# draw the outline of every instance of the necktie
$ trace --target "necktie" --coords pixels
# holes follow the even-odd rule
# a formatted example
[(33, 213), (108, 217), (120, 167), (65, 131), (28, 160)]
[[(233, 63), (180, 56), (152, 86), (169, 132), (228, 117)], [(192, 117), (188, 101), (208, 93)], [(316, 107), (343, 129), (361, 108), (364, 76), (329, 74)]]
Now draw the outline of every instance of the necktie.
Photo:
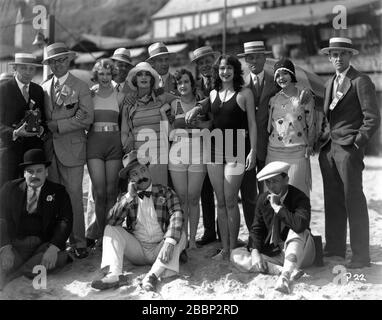
[(22, 93), (26, 102), (30, 101), (29, 100), (29, 97), (28, 86), (29, 85), (25, 84), (22, 89)]
[(61, 104), (59, 100), (60, 96), (60, 84), (58, 78), (57, 80), (54, 84), (55, 96), (55, 103), (60, 105)]
[(260, 92), (260, 83), (259, 83), (260, 81), (258, 75), (255, 75), (255, 85), (256, 95), (259, 96)]
[(37, 208), (37, 200), (38, 202), (37, 194), (37, 190), (36, 188), (32, 188), (32, 194), (27, 204), (27, 212), (29, 213), (33, 213)]
[(209, 91), (211, 90), (211, 79), (210, 77), (206, 77), (205, 86), (206, 90)]
[(280, 236), (280, 222), (277, 215), (275, 214), (272, 222), (272, 226), (270, 242), (272, 244), (276, 247), (280, 242), (281, 241)]
[(340, 84), (341, 78), (341, 74), (338, 74), (335, 79), (334, 81), (333, 90), (333, 98), (335, 98), (337, 92)]
[(119, 82), (116, 87), (117, 92), (120, 92), (121, 85)]
[(164, 87), (164, 81), (161, 75), (160, 77), (159, 86), (160, 88)]
[(153, 192), (147, 191), (142, 191), (138, 193), (139, 198), (142, 199), (145, 197), (151, 198), (150, 197), (152, 193)]

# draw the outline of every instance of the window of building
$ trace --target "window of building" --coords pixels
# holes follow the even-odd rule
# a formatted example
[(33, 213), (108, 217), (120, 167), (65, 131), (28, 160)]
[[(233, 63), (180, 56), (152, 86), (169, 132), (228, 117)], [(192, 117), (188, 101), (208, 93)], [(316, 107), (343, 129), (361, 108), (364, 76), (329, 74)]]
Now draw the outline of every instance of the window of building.
[(200, 26), (200, 16), (201, 15), (197, 14), (195, 15), (194, 16), (194, 28), (199, 28)]
[(160, 38), (167, 37), (167, 20), (163, 19), (161, 20), (155, 20), (154, 22), (153, 29), (153, 34), (154, 38)]
[(251, 14), (257, 12), (259, 8), (256, 6), (246, 6), (244, 10), (245, 10), (245, 15)]
[(244, 9), (242, 8), (233, 8), (231, 12), (232, 18), (238, 18), (242, 16), (243, 16), (244, 12)]
[(182, 22), (181, 31), (184, 32), (190, 30), (192, 30), (194, 28), (193, 21), (193, 16), (186, 16), (182, 17)]
[(216, 11), (214, 12), (212, 12), (208, 13), (208, 23), (209, 25), (219, 23), (220, 21), (220, 12)]
[(178, 17), (174, 18), (169, 19), (168, 34), (169, 37), (174, 37), (178, 34), (177, 33), (181, 32), (181, 19)]
[(202, 13), (201, 18), (201, 23), (200, 23), (202, 27), (207, 26), (208, 22), (208, 18), (206, 13)]

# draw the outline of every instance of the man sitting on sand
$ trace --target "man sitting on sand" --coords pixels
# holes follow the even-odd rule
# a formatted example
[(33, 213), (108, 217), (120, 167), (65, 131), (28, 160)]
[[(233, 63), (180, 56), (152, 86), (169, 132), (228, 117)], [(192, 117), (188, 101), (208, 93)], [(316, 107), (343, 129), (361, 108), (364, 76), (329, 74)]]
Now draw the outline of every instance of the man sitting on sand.
[(49, 271), (62, 267), (68, 262), (72, 260), (65, 251), (67, 240), (72, 230), (73, 218), (72, 208), (69, 196), (63, 185), (57, 184), (47, 180), (49, 161), (46, 161), (44, 151), (40, 149), (31, 149), (24, 154), (24, 162), (18, 166), (24, 170), (24, 178), (10, 181), (4, 185), (0, 191), (0, 290), (11, 280), (22, 275), (32, 278), (36, 275), (31, 272), (36, 265), (42, 265)]
[(288, 172), (290, 165), (279, 160), (268, 164), (257, 175), (258, 181), (264, 181), (268, 190), (260, 195), (257, 202), (254, 219), (249, 236), (248, 248), (238, 248), (232, 251), (231, 260), (239, 269), (248, 272), (260, 272), (274, 274), (281, 274), (277, 281), (276, 290), (285, 293), (290, 293), (290, 281), (295, 279), (303, 273), (298, 269), (312, 265), (315, 259), (315, 248), (314, 241), (309, 228), (311, 207), (309, 198), (303, 192), (288, 184), (289, 179)]
[[(179, 272), (179, 258), (186, 245), (186, 238), (183, 228), (183, 214), (178, 196), (168, 187), (158, 184), (153, 185), (148, 166), (148, 158), (138, 158), (138, 152), (134, 150), (124, 156), (123, 161), (124, 168), (119, 172), (120, 179), (128, 179), (128, 191), (120, 197), (109, 213), (109, 220), (104, 232), (103, 242), (102, 269), (109, 266), (109, 272), (103, 279), (93, 281), (91, 285), (94, 289), (104, 290), (110, 288), (115, 288), (127, 284), (127, 278), (122, 273), (124, 255), (132, 263), (136, 265), (152, 265), (151, 269), (142, 281), (142, 288), (148, 291), (155, 291), (157, 283), (159, 277), (163, 278), (175, 275)], [(126, 221), (126, 229), (121, 226)]]

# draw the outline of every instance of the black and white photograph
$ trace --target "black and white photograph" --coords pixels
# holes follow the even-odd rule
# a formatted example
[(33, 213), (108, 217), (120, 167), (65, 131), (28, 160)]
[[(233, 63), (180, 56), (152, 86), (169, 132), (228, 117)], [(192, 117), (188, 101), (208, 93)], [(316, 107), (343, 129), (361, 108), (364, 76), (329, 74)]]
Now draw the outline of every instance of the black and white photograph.
[(382, 93), (382, 0), (0, 0), (0, 300), (147, 300), (147, 304), (131, 305), (131, 315), (172, 318), (243, 315), (244, 309), (239, 302), (257, 300), (382, 300), (382, 138), (381, 125)]

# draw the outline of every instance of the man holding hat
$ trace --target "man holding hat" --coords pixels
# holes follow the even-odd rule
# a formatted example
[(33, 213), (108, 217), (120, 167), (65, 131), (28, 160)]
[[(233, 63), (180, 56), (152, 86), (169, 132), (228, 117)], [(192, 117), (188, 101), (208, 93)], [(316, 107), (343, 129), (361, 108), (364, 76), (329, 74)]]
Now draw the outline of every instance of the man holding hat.
[(131, 89), (127, 83), (126, 79), (129, 72), (134, 66), (131, 59), (130, 50), (123, 48), (117, 48), (114, 52), (111, 58), (114, 62), (116, 73), (113, 78), (115, 87), (117, 91), (126, 94), (131, 92)]
[(49, 271), (62, 266), (70, 259), (66, 253), (66, 242), (72, 230), (73, 213), (68, 193), (63, 186), (47, 180), (49, 161), (46, 160), (43, 149), (31, 149), (24, 154), (24, 162), (19, 165), (24, 172), (24, 178), (10, 181), (3, 186), (0, 191), (0, 290), (8, 282), (16, 277), (23, 275), (34, 278), (32, 271), (35, 265), (43, 265)]
[[(18, 164), (22, 162), (23, 154), (28, 150), (32, 148), (43, 148), (43, 143), (40, 138), (44, 131), (43, 126), (45, 124), (44, 105), (44, 95), (41, 86), (31, 81), (36, 73), (36, 68), (41, 66), (34, 55), (27, 53), (16, 53), (14, 62), (10, 63), (14, 69), (14, 76), (7, 80), (1, 81), (0, 86), (0, 187), (6, 182), (15, 179), (19, 177)], [(41, 122), (39, 126), (31, 128), (25, 120), (26, 112), (31, 111), (38, 113), (41, 117)]]
[(85, 234), (85, 225), (82, 199), (83, 195), (82, 184), (84, 168), (86, 161), (86, 131), (92, 123), (94, 116), (93, 103), (89, 87), (86, 83), (72, 75), (69, 71), (70, 63), (75, 56), (74, 52), (68, 50), (64, 43), (55, 43), (48, 46), (43, 64), (49, 64), (54, 76), (42, 84), (45, 96), (45, 113), (49, 130), (48, 140), (44, 143), (48, 158), (52, 163), (48, 178), (55, 182), (63, 184), (70, 196), (74, 215), (73, 230), (70, 240), (74, 255), (78, 258), (83, 258), (87, 256)]
[(169, 71), (170, 62), (170, 58), (173, 58), (176, 54), (172, 52), (169, 52), (165, 44), (161, 42), (158, 42), (153, 44), (148, 47), (149, 58), (146, 61), (150, 63), (154, 69), (158, 72), (160, 76), (160, 80), (159, 87), (163, 88), (157, 95), (161, 93), (161, 91), (169, 93), (173, 94), (177, 94), (177, 87), (175, 78)]
[[(135, 149), (124, 156), (123, 161), (124, 168), (119, 173), (120, 178), (128, 180), (127, 193), (121, 195), (109, 213), (109, 222), (104, 231), (103, 246), (103, 252), (101, 268), (109, 267), (109, 272), (103, 279), (93, 281), (91, 286), (96, 289), (102, 290), (123, 285), (128, 281), (122, 273), (123, 261), (124, 256), (132, 263), (136, 265), (153, 265), (142, 282), (142, 287), (148, 291), (155, 291), (159, 277), (163, 278), (175, 275), (179, 272), (179, 258), (186, 245), (187, 240), (183, 228), (183, 214), (178, 196), (168, 187), (152, 183), (150, 172), (148, 169), (149, 159), (144, 157), (140, 157)], [(121, 226), (124, 221), (126, 222), (126, 229)]]
[(330, 61), (333, 65), (336, 73), (326, 84), (326, 89), (324, 103), (324, 111), (328, 120), (328, 124), (323, 135), (323, 141), (319, 157), (320, 166), (323, 178), (325, 211), (325, 227), (326, 245), (324, 251), (324, 256), (340, 256), (345, 258), (346, 250), (347, 218), (349, 218), (350, 240), (352, 252), (351, 262), (347, 264), (347, 268), (359, 268), (370, 266), (369, 243), (369, 222), (367, 204), (362, 187), (362, 172), (364, 168), (363, 159), (366, 145), (380, 124), (380, 114), (374, 85), (368, 76), (358, 71), (349, 64), (352, 56), (358, 54), (358, 50), (354, 49), (351, 40), (347, 38), (336, 37), (329, 40), (329, 47), (323, 48), (321, 52), (328, 55)]
[(290, 293), (290, 282), (302, 273), (299, 269), (312, 265), (315, 259), (315, 248), (314, 241), (309, 228), (311, 211), (310, 200), (302, 191), (288, 184), (288, 172), (290, 164), (279, 161), (268, 163), (257, 175), (258, 181), (264, 181), (268, 190), (260, 195), (257, 201), (254, 219), (250, 231), (248, 244), (247, 248), (238, 248), (232, 251), (231, 260), (239, 269), (248, 272), (260, 272), (274, 274), (281, 274), (277, 282), (275, 289), (284, 293)]

